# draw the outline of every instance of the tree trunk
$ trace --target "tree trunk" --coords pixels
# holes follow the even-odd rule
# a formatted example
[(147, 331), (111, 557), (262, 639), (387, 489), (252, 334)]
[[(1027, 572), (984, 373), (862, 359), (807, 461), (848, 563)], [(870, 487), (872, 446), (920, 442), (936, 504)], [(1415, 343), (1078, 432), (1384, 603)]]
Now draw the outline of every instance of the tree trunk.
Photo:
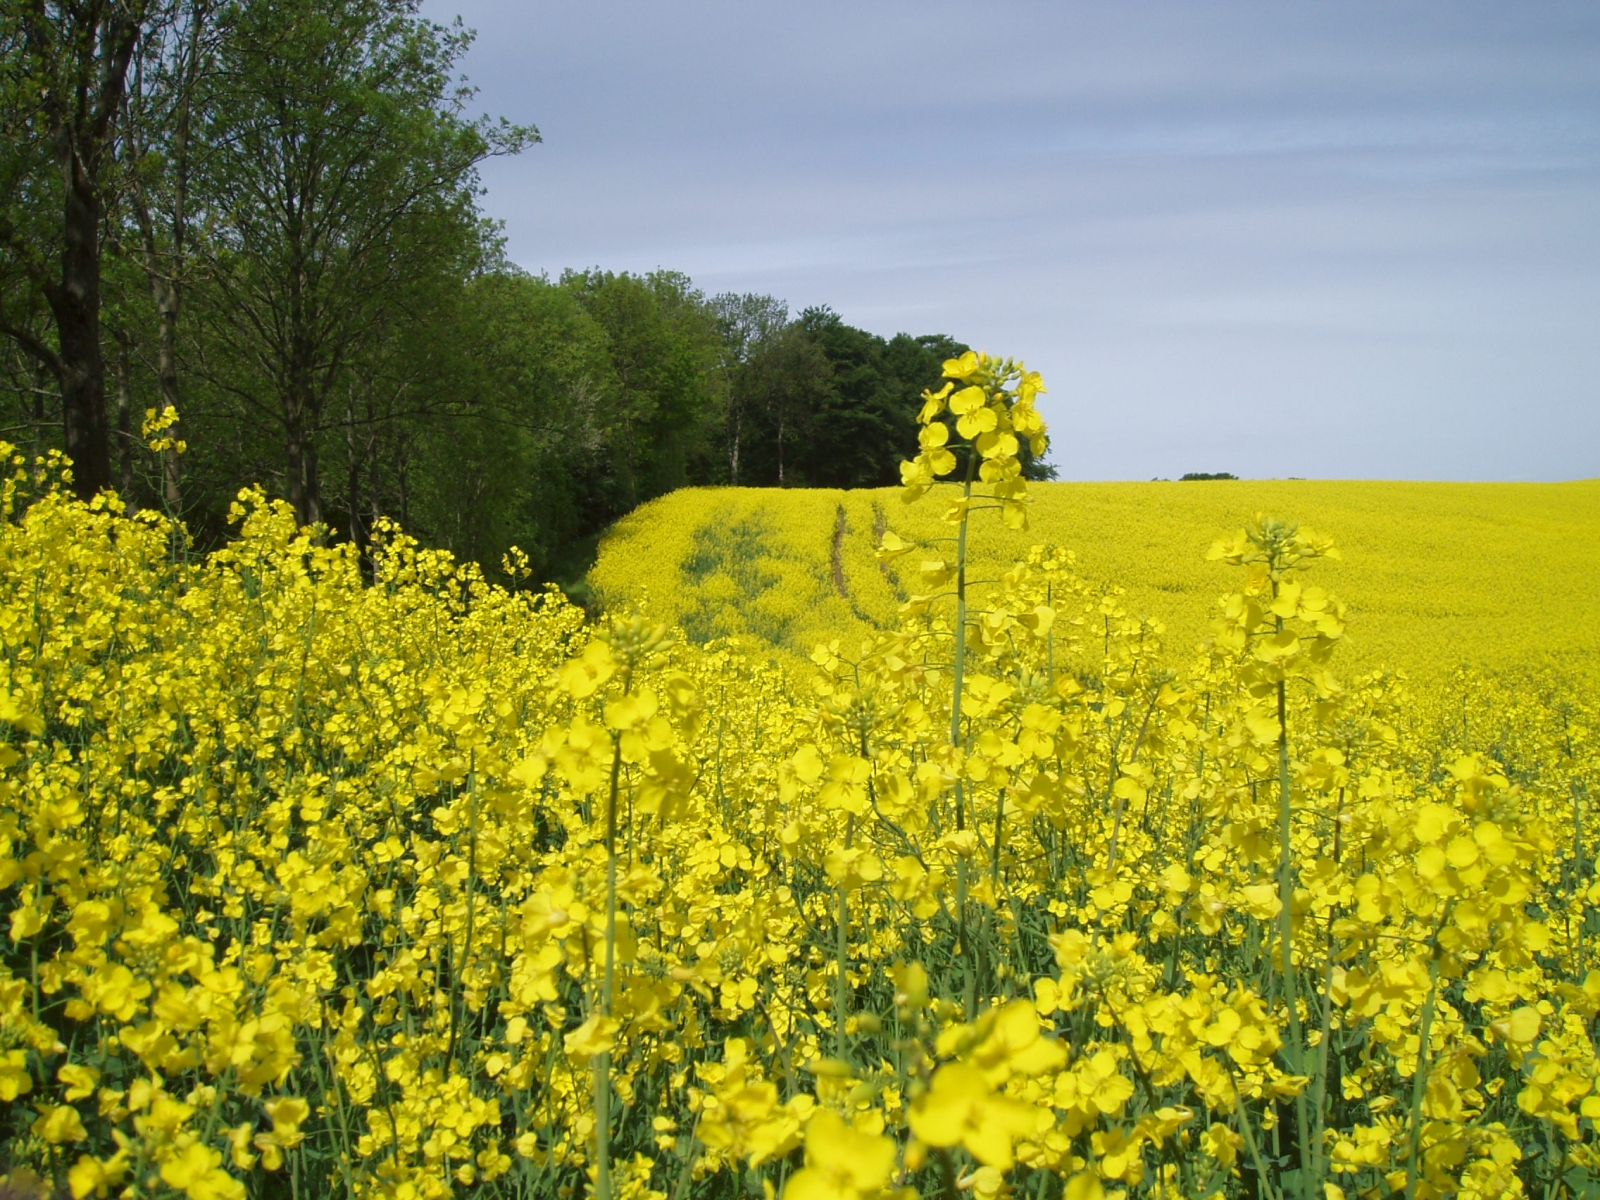
[(302, 526), (309, 526), (321, 521), (320, 484), (315, 440), (306, 428), (305, 413), (300, 403), (293, 403), (285, 421), (289, 499), (298, 523)]
[[(176, 444), (169, 444), (163, 451), (162, 461), (163, 475), (163, 496), (169, 515), (175, 519), (180, 515), (182, 502), (181, 487), (181, 463), (180, 454)], [(170, 428), (169, 436), (176, 443), (180, 424), (175, 424)]]
[(34, 363), (33, 388), (33, 403), (31, 413), (31, 442), (35, 458), (44, 452), (43, 432), (47, 415), (46, 409), (47, 381), (53, 374), (44, 361), (36, 359)]
[(316, 388), (313, 339), (307, 329), (309, 319), (297, 279), (291, 290), (289, 322), (289, 358), (284, 402), (289, 478), (289, 497), (300, 526), (310, 526), (319, 522), (322, 515), (316, 441), (320, 412)]
[[(151, 281), (158, 321), (156, 372), (162, 405), (178, 411), (181, 421), (180, 390), (177, 367), (177, 330), (180, 299), (177, 280), (157, 277), (152, 273)], [(169, 445), (162, 453), (163, 498), (170, 515), (176, 517), (181, 507), (181, 461), (175, 445)], [(170, 426), (167, 436), (175, 441), (180, 435), (179, 425)]]
[(777, 432), (777, 480), (779, 488), (785, 486), (784, 455), (783, 456), (785, 424), (783, 412), (780, 408)]
[(117, 490), (130, 515), (138, 510), (133, 493), (133, 459), (134, 447), (132, 426), (131, 370), (129, 340), (120, 330), (117, 337), (118, 351), (116, 369), (117, 399)]
[(84, 5), (29, 5), (19, 14), (28, 44), (46, 74), (42, 97), (48, 132), (64, 191), (58, 276), (39, 281), (56, 325), (57, 347), (50, 360), (62, 397), (65, 450), (73, 461), (73, 488), (84, 500), (113, 485), (104, 360), (101, 345), (101, 271), (99, 234), (103, 218), (102, 174), (110, 157), (114, 125), (123, 106), (128, 66), (143, 23), (145, 5), (92, 0)]
[(44, 290), (57, 326), (65, 449), (73, 464), (74, 490), (84, 500), (113, 485), (112, 477), (100, 324), (101, 299), (99, 231), (102, 213), (98, 186), (86, 173), (70, 137), (63, 135), (61, 152), (67, 181), (60, 282), (51, 281)]
[(396, 482), (399, 511), (399, 521), (402, 529), (409, 530), (411, 526), (409, 514), (409, 460), (408, 447), (402, 439), (396, 446), (395, 465)]
[[(162, 270), (152, 222), (143, 198), (136, 195), (134, 205), (141, 228), (146, 269), (157, 319), (156, 374), (161, 404), (182, 413), (177, 361), (178, 322), (181, 304), (180, 276), (183, 269), (183, 188), (180, 184), (175, 204), (171, 275)], [(162, 453), (162, 497), (169, 514), (176, 517), (181, 509), (181, 459), (176, 445), (169, 445)], [(175, 442), (180, 436), (180, 423), (169, 427), (168, 437)]]
[(355, 431), (355, 415), (353, 399), (347, 390), (346, 417), (346, 445), (348, 464), (346, 505), (350, 522), (349, 536), (357, 548), (365, 575), (370, 560), (371, 530), (362, 516), (361, 470), (369, 455), (360, 444)]

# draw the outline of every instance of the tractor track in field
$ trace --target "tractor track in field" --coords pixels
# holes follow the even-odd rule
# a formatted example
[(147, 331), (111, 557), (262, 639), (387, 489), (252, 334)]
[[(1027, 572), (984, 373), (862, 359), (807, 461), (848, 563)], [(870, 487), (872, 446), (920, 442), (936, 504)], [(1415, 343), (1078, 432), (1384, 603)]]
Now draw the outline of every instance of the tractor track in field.
[(849, 605), (852, 612), (858, 619), (875, 628), (883, 628), (883, 624), (865, 611), (850, 592), (844, 570), (843, 557), (844, 542), (849, 532), (848, 517), (844, 506), (841, 502), (836, 508), (836, 517), (831, 544), (830, 560), (833, 583), (837, 592)]

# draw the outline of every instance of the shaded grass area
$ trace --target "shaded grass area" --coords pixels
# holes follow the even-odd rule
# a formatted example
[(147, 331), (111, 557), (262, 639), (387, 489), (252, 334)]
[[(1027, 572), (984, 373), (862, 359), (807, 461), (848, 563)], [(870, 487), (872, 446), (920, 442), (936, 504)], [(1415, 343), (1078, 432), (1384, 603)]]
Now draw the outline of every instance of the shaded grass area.
[(581, 607), (592, 616), (602, 607), (587, 577), (597, 562), (600, 545), (607, 531), (603, 530), (587, 537), (562, 545), (554, 555), (545, 573), (545, 582), (555, 583), (571, 602)]

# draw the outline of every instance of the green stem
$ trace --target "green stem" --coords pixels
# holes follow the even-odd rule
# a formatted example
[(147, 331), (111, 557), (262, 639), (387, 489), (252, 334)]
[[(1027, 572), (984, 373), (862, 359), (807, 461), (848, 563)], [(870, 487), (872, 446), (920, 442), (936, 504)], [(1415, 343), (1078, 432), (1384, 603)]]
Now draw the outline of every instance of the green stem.
[[(1279, 888), (1280, 897), (1279, 932), (1281, 976), (1291, 1035), (1285, 1046), (1291, 1071), (1296, 1075), (1305, 1076), (1303, 1032), (1299, 1016), (1295, 969), (1293, 961), (1293, 927), (1292, 908), (1295, 878), (1291, 841), (1292, 819), (1285, 680), (1277, 681), (1279, 826), (1280, 840)], [(1310, 1190), (1311, 1167), (1316, 1151), (1311, 1142), (1311, 1126), (1307, 1098), (1303, 1087), (1294, 1100), (1300, 1148), (1300, 1185), (1306, 1200), (1313, 1200)], [(1278, 628), (1282, 629), (1282, 618), (1278, 618)]]
[(478, 833), (478, 809), (474, 749), (471, 753), (469, 771), (469, 827), (468, 872), (465, 885), (466, 912), (463, 949), (459, 961), (453, 961), (450, 1006), (450, 1035), (446, 1059), (453, 1059), (458, 1039), (459, 1027), (465, 1015), (461, 1012), (465, 970), (471, 959), (474, 929), (476, 856)]
[[(977, 458), (976, 447), (969, 447), (967, 475), (963, 483), (963, 504), (957, 538), (957, 568), (955, 646), (949, 743), (954, 748), (961, 747), (961, 710), (965, 669), (967, 614), (966, 591), (966, 553), (968, 526), (968, 513)], [(957, 897), (958, 951), (962, 959), (966, 975), (964, 994), (964, 1019), (969, 1022), (975, 1018), (976, 998), (976, 972), (967, 928), (968, 858), (963, 854), (957, 863)], [(955, 787), (957, 831), (965, 830), (964, 787), (959, 775)]]
[(1311, 1174), (1306, 1190), (1311, 1194), (1321, 1194), (1325, 1170), (1325, 1142), (1328, 1070), (1330, 1053), (1332, 994), (1334, 963), (1334, 945), (1332, 931), (1332, 915), (1330, 914), (1327, 944), (1317, 1060), (1313, 1089), (1312, 1106), (1314, 1125), (1312, 1133), (1312, 1155), (1309, 1167)]
[(952, 1157), (948, 1148), (940, 1147), (934, 1152), (939, 1168), (942, 1186), (942, 1193), (944, 1200), (960, 1200), (961, 1193)]
[(1258, 1186), (1265, 1200), (1274, 1200), (1274, 1195), (1268, 1174), (1247, 1116), (1246, 1099), (1230, 1066), (1229, 1072), (1234, 1084), (1240, 1130), (1245, 1140), (1246, 1145), (1256, 1169)]
[(999, 874), (1004, 811), (1004, 789), (1000, 789), (997, 795), (994, 831), (991, 849), (991, 884), (997, 904), (1000, 892)]
[[(616, 910), (616, 836), (621, 757), (620, 752), (621, 732), (615, 732), (612, 741), (612, 759), (607, 808), (606, 848), (607, 854), (605, 950), (599, 1012), (608, 1021), (611, 1016), (614, 980)], [(609, 1164), (609, 1089), (610, 1053), (605, 1051), (595, 1057), (593, 1080), (596, 1155), (596, 1200), (611, 1200), (612, 1193)]]
[[(1051, 627), (1047, 630), (1046, 639), (1048, 678), (1049, 687), (1054, 690), (1055, 680), (1055, 672), (1053, 634), (1053, 621)], [(1046, 592), (1046, 605), (1053, 608), (1053, 582), (1047, 581)]]
[(1437, 945), (1435, 943), (1429, 965), (1430, 988), (1423, 1007), (1410, 1110), (1410, 1130), (1406, 1176), (1405, 1200), (1414, 1200), (1421, 1138), (1421, 1111), (1428, 1076), (1431, 1070), (1431, 1050), (1430, 1039), (1437, 995), (1439, 966)]
[[(836, 1057), (846, 1061), (847, 972), (848, 968), (848, 900), (846, 888), (841, 883), (837, 890), (837, 913), (835, 951), (836, 963), (836, 976), (834, 990), (835, 1044)], [(855, 818), (851, 813), (847, 819), (845, 842), (846, 851), (852, 846)]]
[(848, 903), (846, 889), (841, 885), (837, 890), (836, 969), (834, 994), (835, 1054), (841, 1060), (846, 1060), (846, 983), (848, 960)]
[[(957, 539), (957, 556), (955, 646), (953, 670), (954, 674), (949, 741), (953, 747), (961, 744), (960, 727), (966, 644), (966, 548), (968, 523), (967, 510), (963, 506)], [(969, 463), (968, 477), (963, 484), (963, 503), (969, 503), (972, 489), (971, 468)], [(960, 789), (958, 785), (958, 828), (961, 828)]]

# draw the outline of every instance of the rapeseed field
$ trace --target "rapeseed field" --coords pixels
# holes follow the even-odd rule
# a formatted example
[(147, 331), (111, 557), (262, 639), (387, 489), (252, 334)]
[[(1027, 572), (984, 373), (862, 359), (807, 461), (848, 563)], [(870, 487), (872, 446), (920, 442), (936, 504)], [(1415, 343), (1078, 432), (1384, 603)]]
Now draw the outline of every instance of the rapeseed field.
[[(1216, 530), (1241, 526), (1257, 511), (1291, 513), (1317, 528), (1337, 530), (1344, 557), (1323, 572), (1359, 618), (1342, 655), (1365, 667), (1385, 666), (1435, 678), (1466, 665), (1499, 669), (1545, 662), (1599, 663), (1600, 593), (1592, 584), (1600, 554), (1600, 479), (1558, 484), (1483, 484), (1278, 480), (1135, 483), (1038, 483), (1030, 485), (1031, 519), (1027, 531), (990, 530), (974, 548), (974, 569), (991, 578), (1037, 543), (1069, 549), (1083, 579), (1119, 589), (1123, 609), (1161, 622), (1173, 662), (1187, 656), (1205, 636), (1226, 576), (1203, 556)], [(815, 642), (846, 632), (855, 638), (893, 627), (912, 581), (873, 558), (876, 537), (888, 524), (912, 537), (938, 536), (938, 514), (901, 505), (897, 488), (850, 492), (819, 489), (683, 489), (644, 506), (616, 525), (603, 542), (590, 582), (612, 604), (642, 604), (699, 638), (749, 631), (803, 656)]]
[[(192, 559), (164, 520), (62, 492), (59, 463), (6, 452), (0, 535), (0, 1155), (13, 1192), (201, 1200), (271, 1197), (982, 1200), (1587, 1196), (1600, 1192), (1600, 896), (1592, 602), (1550, 542), (1593, 537), (1592, 523), (1527, 492), (1512, 522), (1480, 490), (1309, 485), (1135, 493), (1026, 484), (1019, 449), (1042, 438), (1037, 377), (1012, 362), (967, 354), (922, 401), (919, 444), (896, 493), (697, 494), (670, 500), (617, 532), (595, 572), (613, 611), (589, 621), (556, 591), (501, 586), (386, 527), (366, 562), (255, 492), (241, 494), (228, 548)], [(1118, 537), (1107, 507), (1150, 507)], [(610, 588), (630, 577), (644, 586), (632, 610)], [(1172, 528), (1143, 497), (1174, 497)], [(803, 670), (788, 650), (817, 634)], [(677, 503), (705, 519), (662, 521)], [(1419, 672), (1375, 666), (1380, 650)]]

